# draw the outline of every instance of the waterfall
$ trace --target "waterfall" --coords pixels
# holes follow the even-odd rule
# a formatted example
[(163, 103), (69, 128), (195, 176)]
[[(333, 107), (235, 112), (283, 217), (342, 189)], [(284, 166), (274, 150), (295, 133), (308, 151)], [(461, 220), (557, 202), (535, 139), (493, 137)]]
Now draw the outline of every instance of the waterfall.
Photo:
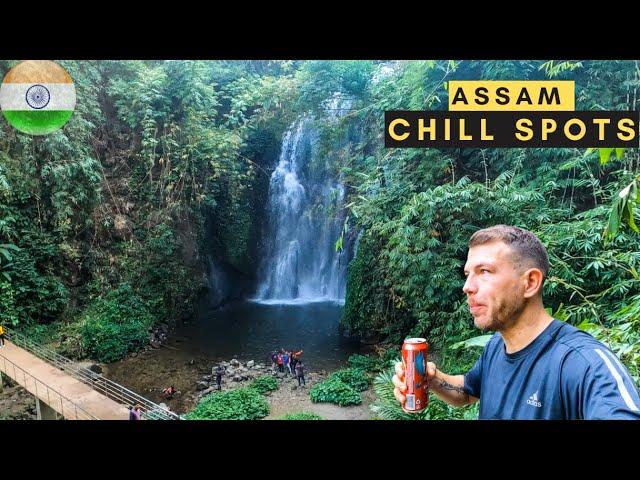
[[(345, 244), (343, 252), (336, 252), (335, 245), (341, 233), (344, 221), (343, 206), (345, 193), (344, 186), (325, 169), (315, 156), (318, 137), (313, 118), (306, 115), (297, 119), (285, 133), (278, 163), (270, 179), (267, 210), (267, 234), (263, 260), (258, 273), (259, 283), (255, 300), (271, 303), (300, 303), (316, 301), (329, 301), (344, 302), (346, 283), (347, 262), (350, 246)], [(351, 105), (343, 99), (334, 96), (325, 103), (328, 119), (334, 119)]]

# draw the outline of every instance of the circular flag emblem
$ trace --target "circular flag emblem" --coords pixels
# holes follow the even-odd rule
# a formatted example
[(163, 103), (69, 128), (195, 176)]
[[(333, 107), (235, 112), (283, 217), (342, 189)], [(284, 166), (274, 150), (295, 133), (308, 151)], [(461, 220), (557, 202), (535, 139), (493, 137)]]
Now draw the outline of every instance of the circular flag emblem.
[(19, 131), (33, 135), (44, 135), (59, 129), (67, 123), (73, 113), (76, 103), (76, 91), (71, 77), (65, 69), (53, 61), (24, 61), (12, 68), (6, 75), (0, 89), (0, 108), (8, 122)]

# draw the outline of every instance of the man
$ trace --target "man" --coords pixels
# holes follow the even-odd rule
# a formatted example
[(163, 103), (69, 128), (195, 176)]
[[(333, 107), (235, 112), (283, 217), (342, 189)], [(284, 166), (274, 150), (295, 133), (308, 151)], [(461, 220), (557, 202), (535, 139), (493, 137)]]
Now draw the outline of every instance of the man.
[(295, 370), (298, 381), (298, 386), (306, 386), (304, 375), (304, 365), (302, 361), (298, 361), (296, 365)]
[[(547, 252), (538, 238), (530, 232), (517, 227), (498, 225), (475, 233), (471, 236), (465, 271), (466, 281), (463, 288), (475, 326), (480, 329), (496, 331), (472, 369), (464, 375), (448, 375), (437, 369), (434, 363), (428, 361), (427, 370), (431, 391), (448, 404), (460, 407), (480, 400), (479, 419), (640, 419), (640, 396), (628, 372), (616, 356), (604, 345), (585, 332), (553, 318), (543, 309), (542, 288), (549, 269)], [(402, 404), (405, 400), (404, 367), (398, 362), (393, 380), (395, 397)]]
[(224, 374), (224, 370), (222, 366), (218, 365), (215, 371), (217, 388), (219, 390), (221, 390), (221, 383), (222, 375)]
[(292, 372), (291, 373), (290, 360), (289, 353), (288, 351), (284, 351), (283, 356), (282, 356), (285, 373), (285, 375), (287, 371), (290, 375)]

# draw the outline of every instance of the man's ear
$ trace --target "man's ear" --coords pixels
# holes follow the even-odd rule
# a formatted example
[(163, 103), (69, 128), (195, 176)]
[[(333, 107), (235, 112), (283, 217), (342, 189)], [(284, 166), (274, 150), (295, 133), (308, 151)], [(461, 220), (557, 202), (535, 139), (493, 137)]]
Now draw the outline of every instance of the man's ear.
[(535, 296), (540, 292), (542, 288), (543, 278), (543, 274), (541, 270), (537, 268), (530, 268), (524, 272), (523, 276), (524, 288), (525, 286), (524, 295), (525, 298), (531, 298)]

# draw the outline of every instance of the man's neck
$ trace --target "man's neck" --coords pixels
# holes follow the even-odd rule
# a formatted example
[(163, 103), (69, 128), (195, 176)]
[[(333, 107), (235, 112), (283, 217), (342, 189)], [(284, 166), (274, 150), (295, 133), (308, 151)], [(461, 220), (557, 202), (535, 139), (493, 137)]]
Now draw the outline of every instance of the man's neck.
[(500, 332), (505, 343), (506, 353), (512, 354), (521, 350), (527, 346), (545, 330), (554, 319), (545, 311), (541, 301), (534, 304), (528, 305), (519, 317), (508, 327)]

